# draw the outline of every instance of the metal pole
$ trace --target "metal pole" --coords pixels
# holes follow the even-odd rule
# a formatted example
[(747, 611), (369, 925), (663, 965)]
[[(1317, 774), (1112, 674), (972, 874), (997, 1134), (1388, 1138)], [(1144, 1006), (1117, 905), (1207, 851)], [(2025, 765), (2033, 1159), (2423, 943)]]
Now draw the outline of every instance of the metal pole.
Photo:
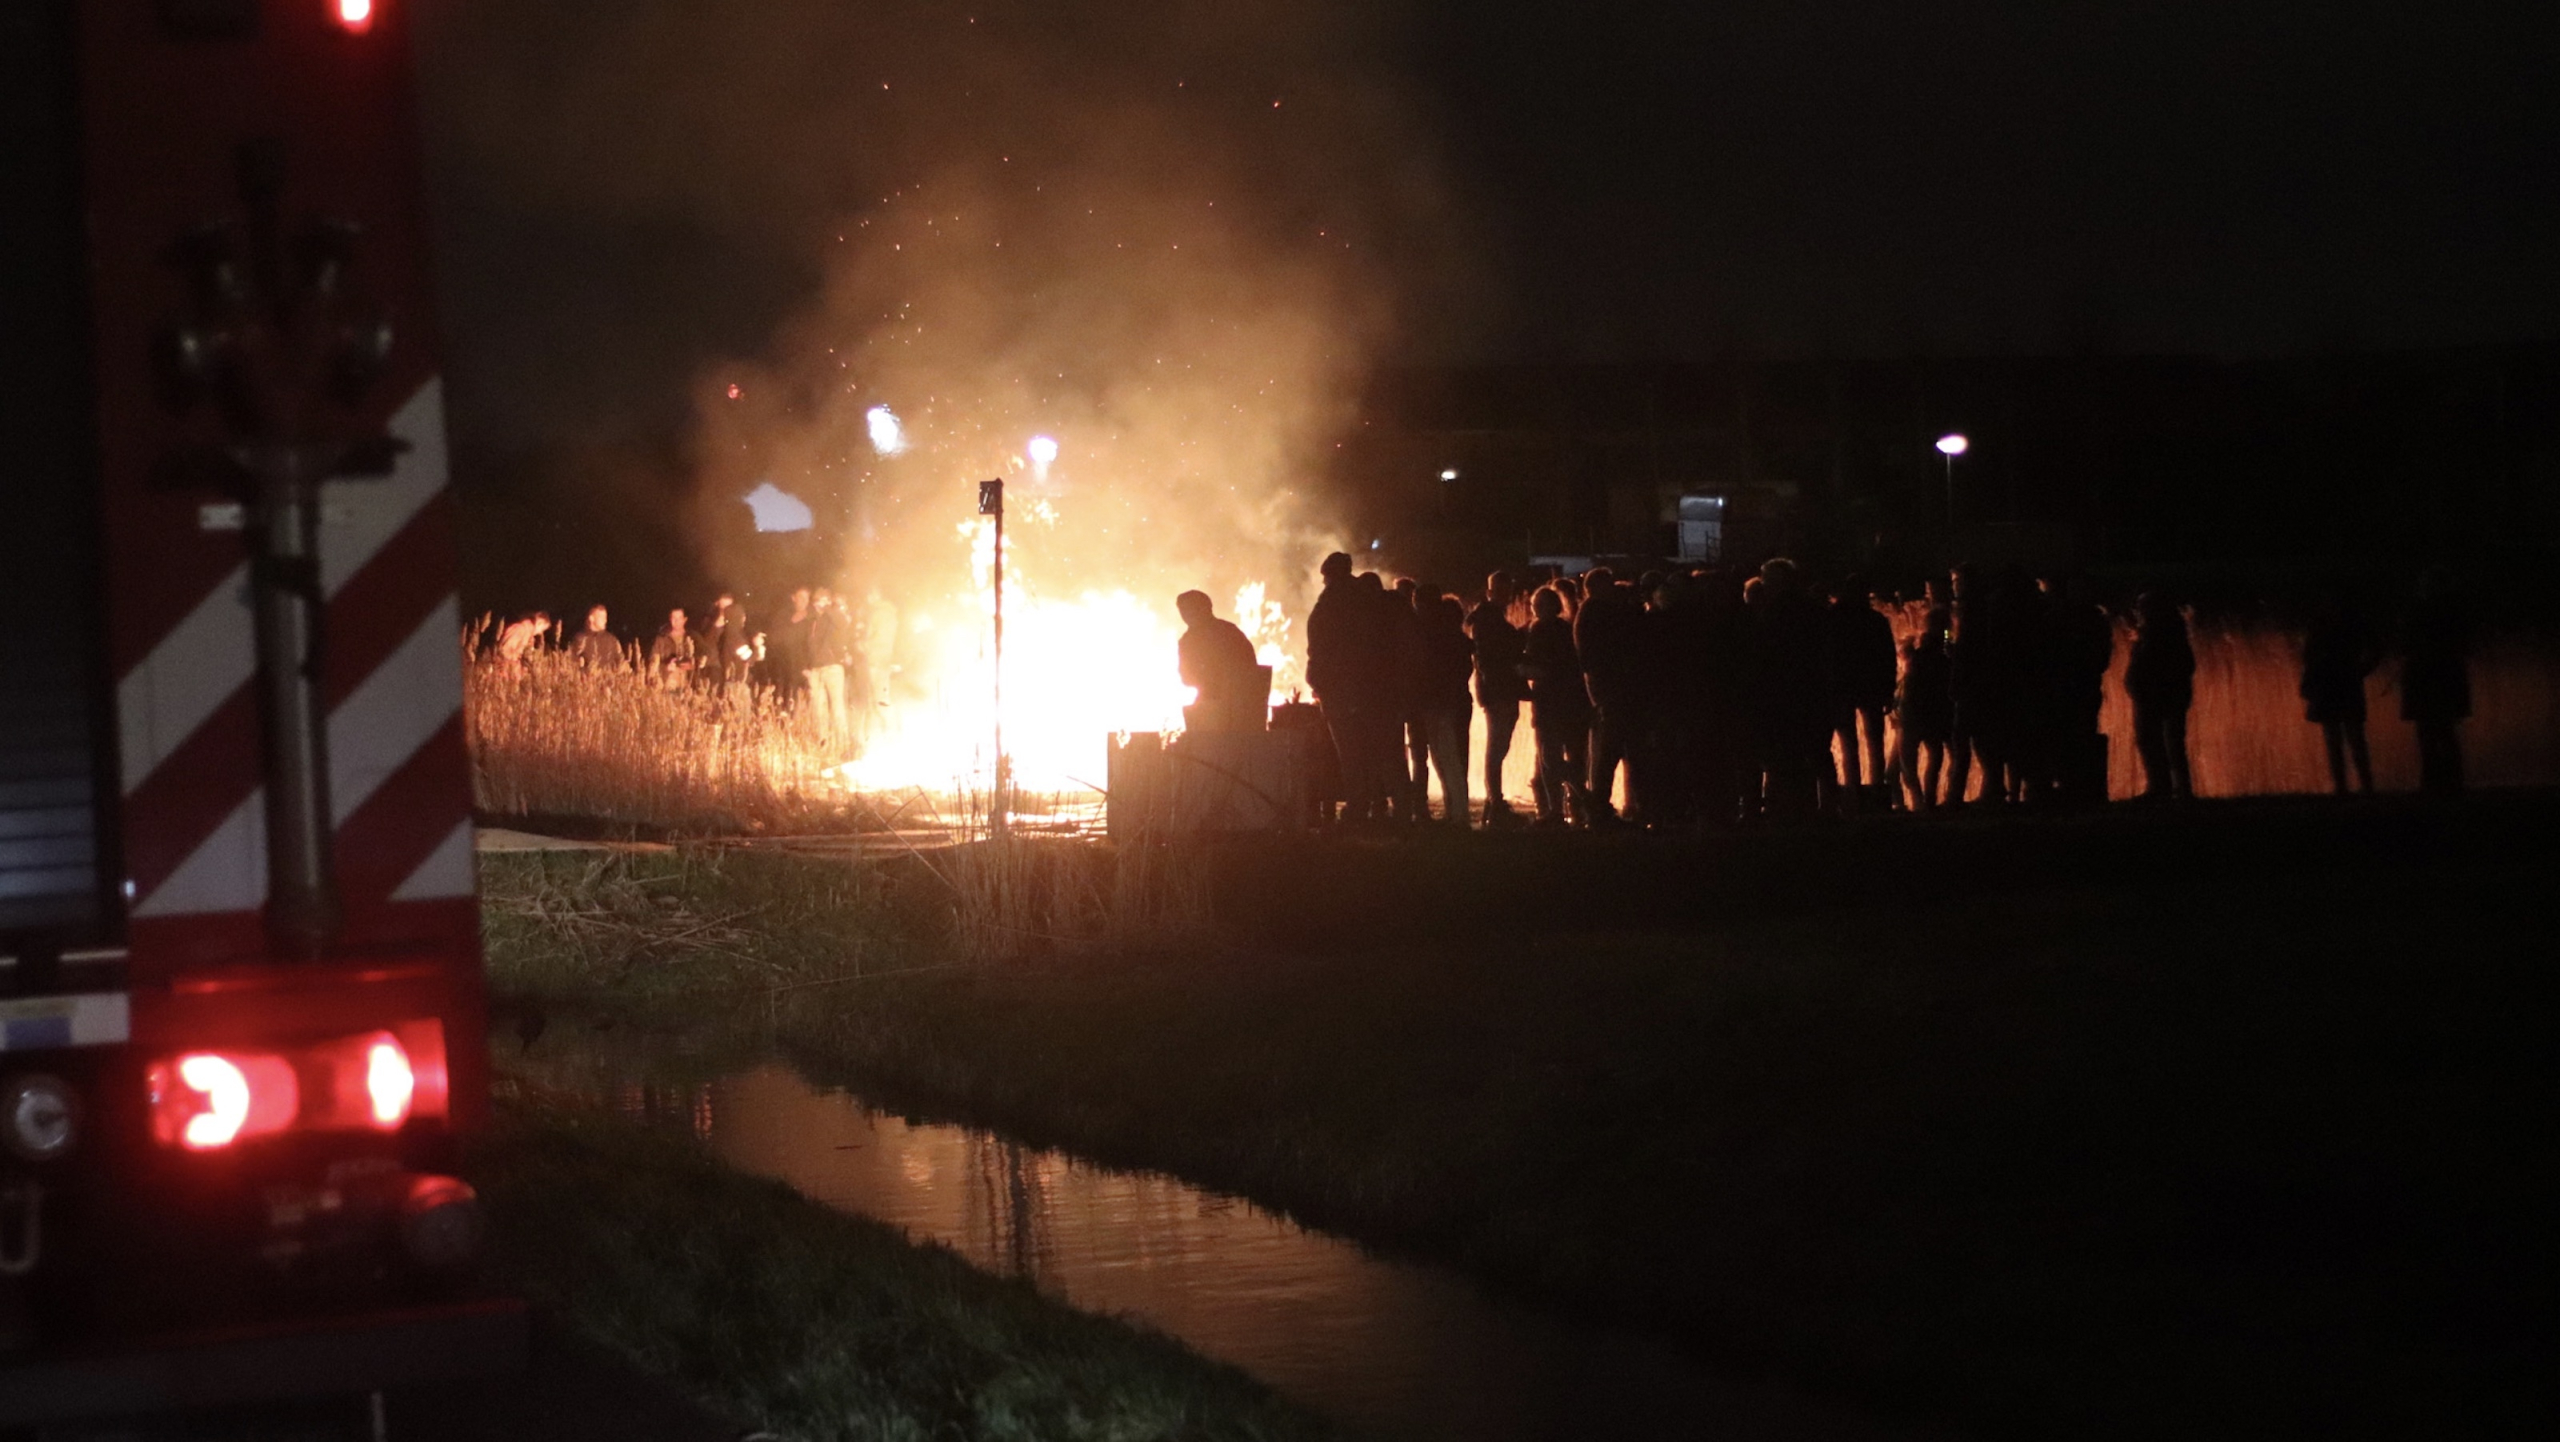
[(324, 606), (318, 561), (318, 469), (300, 447), (272, 444), (256, 452), (257, 489), (252, 503), (254, 632), (262, 692), (269, 925), (278, 948), (300, 961), (316, 958), (338, 929), (332, 853), (333, 813), (330, 797), (320, 631)]
[(1003, 742), (1002, 711), (1004, 531), (1003, 482), (1000, 478), (982, 482), (979, 491), (979, 512), (993, 518), (992, 577), (993, 617), (993, 733), (994, 759), (992, 795), (990, 805), (990, 833), (996, 837), (1004, 834), (1008, 825), (1010, 770)]
[(1952, 452), (1945, 452), (1943, 456), (1945, 468), (1946, 523), (1951, 535), (1955, 525), (1955, 497), (1952, 478), (1952, 470), (1955, 457)]
[(995, 770), (995, 795), (993, 805), (993, 831), (998, 835), (1005, 833), (1009, 804), (1009, 766), (1003, 739), (1004, 549), (1004, 513), (1000, 500), (994, 519), (993, 612), (993, 678)]

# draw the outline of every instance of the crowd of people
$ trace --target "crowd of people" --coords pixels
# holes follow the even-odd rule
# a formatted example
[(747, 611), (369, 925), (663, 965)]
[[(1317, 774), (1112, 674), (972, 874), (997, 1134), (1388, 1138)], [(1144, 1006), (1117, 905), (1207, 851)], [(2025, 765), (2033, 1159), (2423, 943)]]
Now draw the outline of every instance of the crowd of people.
[[(2090, 804), (2108, 798), (2111, 752), (2099, 720), (2119, 650), (2143, 797), (2171, 800), (2193, 796), (2186, 730), (2198, 669), (2186, 612), (2162, 591), (2144, 591), (2119, 615), (2078, 579), (1964, 565), (1910, 593), (1886, 594), (1855, 574), (1818, 587), (1789, 559), (1772, 559), (1748, 574), (1704, 569), (1489, 575), (1480, 595), (1464, 599), (1436, 585), (1360, 572), (1342, 552), (1322, 563), (1322, 590), (1306, 622), (1306, 673), (1346, 821), (1426, 820), (1436, 776), (1442, 821), (1597, 827), (1715, 822), (1790, 812), (1929, 809), (1973, 803)], [(571, 632), (540, 612), (493, 628), (478, 651), (487, 665), (522, 670), (534, 650), (556, 652), (579, 672), (635, 672), (653, 686), (774, 705), (804, 718), (822, 746), (852, 754), (869, 709), (864, 618), (883, 626), (884, 600), (854, 606), (827, 587), (794, 587), (780, 619), (752, 622), (734, 594), (722, 592), (700, 620), (678, 607), (647, 642), (624, 642), (600, 604)], [(2335, 790), (2371, 792), (2374, 774), (2366, 734), (2368, 681), (2394, 650), (2341, 588), (2323, 595), (2300, 634), (2302, 715), (2320, 729)], [(2440, 575), (2426, 575), (2397, 635), (2399, 709), (2416, 730), (2423, 790), (2462, 789), (2459, 723), (2471, 713), (2468, 630)], [(1196, 590), (1178, 597), (1180, 678), (1197, 693), (1185, 728), (1204, 733), (1262, 730), (1272, 677), (1249, 638)], [(1502, 778), (1526, 720), (1535, 816), (1516, 814)], [(1481, 773), (1470, 776), (1471, 742), (1481, 715)]]
[[(2082, 582), (2010, 568), (1959, 567), (1912, 597), (1882, 595), (1855, 575), (1819, 588), (1790, 560), (1773, 559), (1749, 574), (1677, 569), (1624, 577), (1606, 566), (1534, 580), (1496, 571), (1470, 601), (1409, 579), (1391, 586), (1338, 552), (1322, 565), (1322, 592), (1307, 623), (1307, 672), (1337, 764), (1346, 820), (1418, 820), (1429, 816), (1427, 777), (1437, 775), (1445, 821), (1470, 822), (1469, 732), (1481, 712), (1483, 824), (1519, 822), (1501, 780), (1525, 714), (1534, 751), (1535, 822), (1554, 826), (1674, 825), (1794, 811), (1921, 810), (1980, 801), (2034, 805), (2105, 801), (2110, 758), (2100, 719), (2121, 622)], [(2119, 683), (2129, 699), (2144, 797), (2192, 796), (2186, 732), (2197, 664), (2186, 614), (2165, 593), (2145, 591), (2121, 619), (2131, 636)], [(2306, 719), (2322, 727), (2336, 789), (2372, 789), (2364, 693), (2385, 647), (2341, 592), (2331, 594), (2304, 634), (2301, 691)], [(2462, 786), (2458, 723), (2470, 713), (2466, 632), (2440, 582), (2424, 584), (2402, 638), (2401, 707), (2418, 732), (2425, 789)], [(1186, 637), (1185, 679), (1204, 691), (1243, 683), (1197, 674)], [(1215, 622), (1202, 601), (1193, 634)]]
[(581, 672), (638, 672), (656, 686), (736, 700), (759, 699), (806, 715), (821, 745), (841, 751), (859, 739), (860, 628), (848, 603), (827, 587), (797, 587), (788, 592), (786, 615), (771, 623), (753, 622), (732, 592), (720, 593), (699, 623), (685, 608), (671, 608), (664, 624), (647, 643), (625, 641), (612, 631), (607, 606), (590, 606), (580, 629), (568, 633), (544, 611), (500, 625), (481, 653), (489, 665), (521, 670), (536, 650), (557, 650)]

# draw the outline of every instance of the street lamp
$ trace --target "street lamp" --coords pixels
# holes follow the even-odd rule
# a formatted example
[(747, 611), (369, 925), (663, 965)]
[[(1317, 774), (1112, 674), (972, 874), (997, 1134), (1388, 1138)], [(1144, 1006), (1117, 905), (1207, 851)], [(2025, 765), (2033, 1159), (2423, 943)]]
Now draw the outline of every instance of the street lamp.
[(877, 454), (885, 457), (898, 454), (904, 450), (906, 444), (901, 422), (888, 405), (874, 405), (865, 412), (865, 422), (868, 436)]
[(1952, 470), (1955, 458), (1969, 450), (1969, 439), (1961, 433), (1953, 433), (1940, 437), (1935, 443), (1935, 447), (1945, 459), (1946, 521), (1951, 532), (1955, 523), (1955, 512)]

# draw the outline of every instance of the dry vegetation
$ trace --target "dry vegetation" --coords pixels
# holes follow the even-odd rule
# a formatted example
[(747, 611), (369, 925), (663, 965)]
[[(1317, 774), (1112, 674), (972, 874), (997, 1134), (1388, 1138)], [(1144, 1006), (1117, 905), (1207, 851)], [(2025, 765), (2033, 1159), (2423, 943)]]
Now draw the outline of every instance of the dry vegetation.
[(822, 771), (835, 761), (794, 718), (738, 688), (728, 692), (676, 684), (656, 671), (584, 670), (566, 653), (537, 652), (513, 663), (477, 648), (466, 655), (466, 712), (477, 806), (485, 815), (570, 816), (672, 831), (721, 832), (840, 829), (871, 807)]
[[(645, 671), (583, 672), (565, 654), (536, 654), (515, 667), (475, 652), (467, 671), (467, 713), (477, 804), (485, 817), (570, 817), (693, 836), (921, 829), (983, 839), (988, 831), (984, 798), (908, 790), (891, 795), (859, 793), (826, 771), (836, 760), (795, 717), (745, 693), (670, 686)], [(2196, 790), (2207, 797), (2321, 792), (2329, 785), (2319, 730), (2301, 718), (2296, 637), (2274, 626), (2200, 619), (2193, 629), (2199, 667), (2190, 734)], [(2473, 785), (2491, 786), (2560, 783), (2560, 667), (2546, 650), (2523, 640), (2485, 645), (2474, 661), (2475, 716), (2464, 729)], [(1064, 897), (1089, 882), (1060, 880), (1035, 851), (998, 850), (985, 859), (952, 862), (954, 887)], [(2372, 681), (2371, 741), (2378, 787), (2413, 791), (2417, 773), (2414, 734), (2400, 719), (2389, 667)], [(2111, 788), (2119, 798), (2140, 790), (2128, 705), (2116, 681), (2130, 636), (2121, 634), (2102, 721), (2112, 743)], [(1024, 797), (1014, 805), (1017, 817), (1059, 817), (1074, 809), (1062, 799)], [(1099, 903), (1058, 899), (1040, 905), (1074, 910)]]
[(511, 994), (559, 998), (608, 994), (628, 1000), (729, 997), (771, 1009), (777, 998), (923, 969), (1010, 964), (1081, 955), (1143, 953), (1193, 945), (1210, 934), (1209, 868), (1198, 855), (1153, 847), (1097, 847), (1053, 838), (1011, 835), (922, 851), (898, 849), (886, 856), (808, 855), (717, 846), (487, 854), (480, 865), (484, 924), (492, 971)]
[[(854, 787), (832, 769), (849, 756), (823, 744), (805, 718), (775, 704), (770, 693), (676, 683), (655, 670), (585, 670), (565, 652), (536, 652), (512, 663), (465, 639), (465, 707), (476, 807), (484, 818), (575, 818), (644, 832), (696, 836), (785, 835), (915, 831), (967, 838), (987, 835), (986, 798), (962, 784), (868, 792)], [(1010, 811), (1024, 832), (1078, 832), (1099, 823), (1096, 798), (1016, 792)]]
[[(2190, 730), (2191, 761), (2197, 794), (2216, 797), (2325, 792), (2331, 787), (2320, 729), (2305, 720), (2299, 693), (2299, 639), (2286, 629), (2199, 618), (2191, 629), (2198, 667)], [(2522, 640), (2498, 640), (2483, 647), (2473, 660), (2474, 717), (2462, 728), (2470, 783), (2479, 787), (2560, 783), (2560, 668), (2548, 652)], [(2419, 775), (2414, 730), (2400, 718), (2394, 665), (2389, 664), (2368, 683), (2369, 735), (2378, 790), (2415, 791)], [(2130, 704), (2117, 684), (2132, 637), (2121, 629), (2101, 723), (2112, 741), (2111, 793), (2121, 799), (2139, 792), (2141, 779), (2134, 752)]]
[(972, 962), (992, 962), (1058, 952), (1158, 949), (1205, 937), (1211, 911), (1205, 870), (1184, 853), (1155, 846), (1093, 847), (1062, 839), (1011, 837), (951, 848), (917, 860), (932, 865), (952, 893), (953, 944), (960, 958)]
[[(2306, 720), (2299, 692), (2300, 637), (2280, 624), (2190, 615), (2191, 642), (2198, 662), (2188, 741), (2195, 791), (2199, 796), (2222, 797), (2324, 793), (2331, 787), (2320, 728)], [(2473, 659), (2474, 716), (2463, 728), (2468, 777), (2475, 787), (2560, 784), (2560, 658), (2528, 639), (2502, 638), (2483, 646)], [(2414, 729), (2399, 718), (2395, 661), (2368, 681), (2369, 735), (2377, 790), (2411, 792), (2417, 788), (2418, 766)], [(2120, 800), (2138, 796), (2144, 783), (2134, 742), (2130, 701), (2120, 686), (2133, 632), (2120, 622), (2100, 722), (2110, 742), (2110, 794)], [(1898, 638), (1909, 638), (1925, 609), (1914, 606), (1892, 614)]]

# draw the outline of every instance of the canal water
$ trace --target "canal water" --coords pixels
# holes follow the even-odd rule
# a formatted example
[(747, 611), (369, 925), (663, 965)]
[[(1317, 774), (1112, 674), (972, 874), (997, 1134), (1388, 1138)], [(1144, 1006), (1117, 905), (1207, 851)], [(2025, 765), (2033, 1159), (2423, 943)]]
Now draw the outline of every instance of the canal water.
[(903, 1120), (771, 1062), (706, 1083), (613, 1085), (618, 1104), (633, 1116), (685, 1127), (731, 1167), (781, 1181), (818, 1203), (901, 1227), (912, 1239), (945, 1244), (987, 1271), (1026, 1277), (1042, 1290), (1084, 1310), (1138, 1319), (1370, 1437), (1507, 1442), (1517, 1439), (1876, 1438), (1903, 1435), (1857, 1413), (1780, 1389), (1718, 1379), (1654, 1338), (1575, 1325), (1508, 1301), (1447, 1270), (1378, 1256), (1346, 1239), (1306, 1228), (1245, 1201), (1162, 1175), (1112, 1169), (973, 1129)]

